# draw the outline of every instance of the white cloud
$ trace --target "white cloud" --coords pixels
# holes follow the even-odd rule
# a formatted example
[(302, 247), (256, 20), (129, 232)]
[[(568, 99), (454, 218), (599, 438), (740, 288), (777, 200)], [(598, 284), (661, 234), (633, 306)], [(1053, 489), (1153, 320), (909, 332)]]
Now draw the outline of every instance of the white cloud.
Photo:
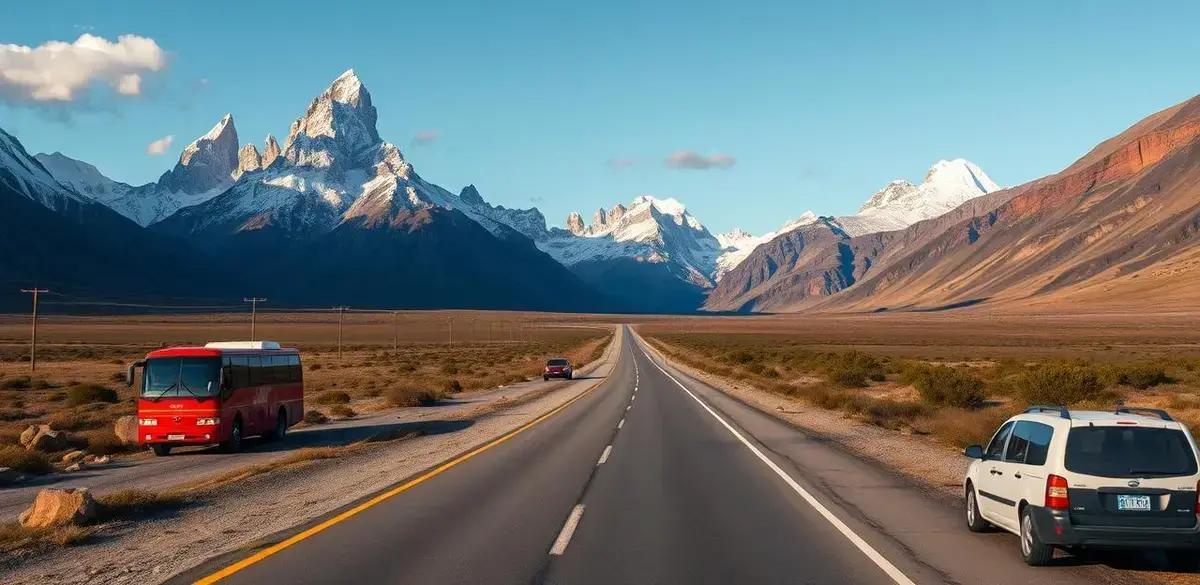
[(439, 139), (440, 135), (436, 130), (421, 130), (416, 133), (413, 138), (413, 143), (416, 145), (427, 145), (431, 144)]
[(146, 148), (146, 153), (151, 156), (159, 156), (165, 154), (172, 144), (174, 140), (174, 135), (169, 135), (160, 139), (152, 141)]
[(680, 150), (668, 156), (664, 162), (667, 167), (679, 169), (686, 169), (703, 170), (717, 168), (727, 168), (733, 166), (737, 160), (733, 157), (723, 154), (702, 155), (694, 151), (688, 150)]
[(134, 35), (121, 35), (116, 42), (85, 33), (72, 43), (61, 41), (50, 41), (37, 47), (0, 43), (0, 96), (14, 101), (37, 102), (75, 102), (86, 95), (95, 83), (106, 83), (122, 96), (140, 95), (143, 74), (163, 70), (167, 63), (166, 54), (153, 39)]

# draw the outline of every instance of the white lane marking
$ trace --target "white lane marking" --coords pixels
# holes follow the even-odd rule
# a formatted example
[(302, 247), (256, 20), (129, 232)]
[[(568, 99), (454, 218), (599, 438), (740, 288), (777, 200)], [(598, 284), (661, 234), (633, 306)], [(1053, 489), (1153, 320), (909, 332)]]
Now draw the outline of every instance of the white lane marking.
[(612, 449), (612, 445), (608, 445), (605, 449), (597, 462), (597, 466), (604, 464), (608, 459), (611, 453)]
[(617, 426), (618, 430), (622, 428), (624, 423), (625, 423), (625, 419), (623, 417), (619, 422)]
[(626, 409), (627, 411), (631, 409), (632, 405), (628, 405)]
[(643, 349), (643, 353), (660, 371), (672, 380), (744, 445), (769, 468), (782, 479), (799, 495), (844, 536), (899, 585), (916, 585), (908, 577), (828, 509), (748, 440), (704, 402), (661, 366)]
[(635, 399), (636, 401), (636, 395), (632, 395), (631, 397), (631, 401), (632, 403)]
[(564, 553), (581, 519), (585, 506), (582, 504), (578, 504), (573, 509), (552, 547), (549, 554), (560, 556)]

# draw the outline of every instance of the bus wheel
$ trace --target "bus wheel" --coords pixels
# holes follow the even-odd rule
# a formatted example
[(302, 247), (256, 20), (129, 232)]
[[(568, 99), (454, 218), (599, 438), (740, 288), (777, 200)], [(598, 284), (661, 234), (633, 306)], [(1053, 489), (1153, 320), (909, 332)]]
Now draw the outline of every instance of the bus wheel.
[(165, 457), (169, 455), (172, 449), (171, 445), (161, 444), (152, 444), (151, 449), (155, 456)]
[(277, 414), (275, 429), (272, 434), (272, 440), (282, 440), (286, 435), (288, 427), (288, 419), (286, 410), (284, 408), (280, 408)]
[(235, 453), (241, 451), (242, 433), (242, 422), (240, 418), (234, 420), (230, 433), (229, 439), (222, 444), (223, 450), (230, 453)]

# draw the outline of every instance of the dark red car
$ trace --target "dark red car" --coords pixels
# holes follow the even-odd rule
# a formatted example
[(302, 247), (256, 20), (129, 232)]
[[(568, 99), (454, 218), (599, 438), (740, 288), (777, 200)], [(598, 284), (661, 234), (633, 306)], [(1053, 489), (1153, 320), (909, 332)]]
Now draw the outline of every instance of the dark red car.
[(569, 360), (562, 358), (553, 358), (548, 361), (543, 374), (544, 381), (555, 378), (573, 379), (573, 368)]

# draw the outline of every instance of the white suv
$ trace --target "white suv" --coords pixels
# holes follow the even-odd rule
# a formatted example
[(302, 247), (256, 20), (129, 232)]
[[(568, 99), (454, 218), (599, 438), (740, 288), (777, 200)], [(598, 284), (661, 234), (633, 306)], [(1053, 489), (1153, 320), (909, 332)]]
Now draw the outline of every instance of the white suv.
[(973, 459), (964, 481), (967, 524), (971, 531), (980, 532), (994, 525), (1018, 535), (1024, 560), (1031, 565), (1044, 565), (1053, 558), (1054, 548), (1101, 547), (1165, 549), (1172, 562), (1193, 567), (1200, 542), (1197, 447), (1187, 428), (1161, 410), (1120, 408), (1113, 412), (1069, 411), (1064, 408), (1038, 406), (1009, 419), (997, 430), (987, 447), (969, 446), (963, 453)]

